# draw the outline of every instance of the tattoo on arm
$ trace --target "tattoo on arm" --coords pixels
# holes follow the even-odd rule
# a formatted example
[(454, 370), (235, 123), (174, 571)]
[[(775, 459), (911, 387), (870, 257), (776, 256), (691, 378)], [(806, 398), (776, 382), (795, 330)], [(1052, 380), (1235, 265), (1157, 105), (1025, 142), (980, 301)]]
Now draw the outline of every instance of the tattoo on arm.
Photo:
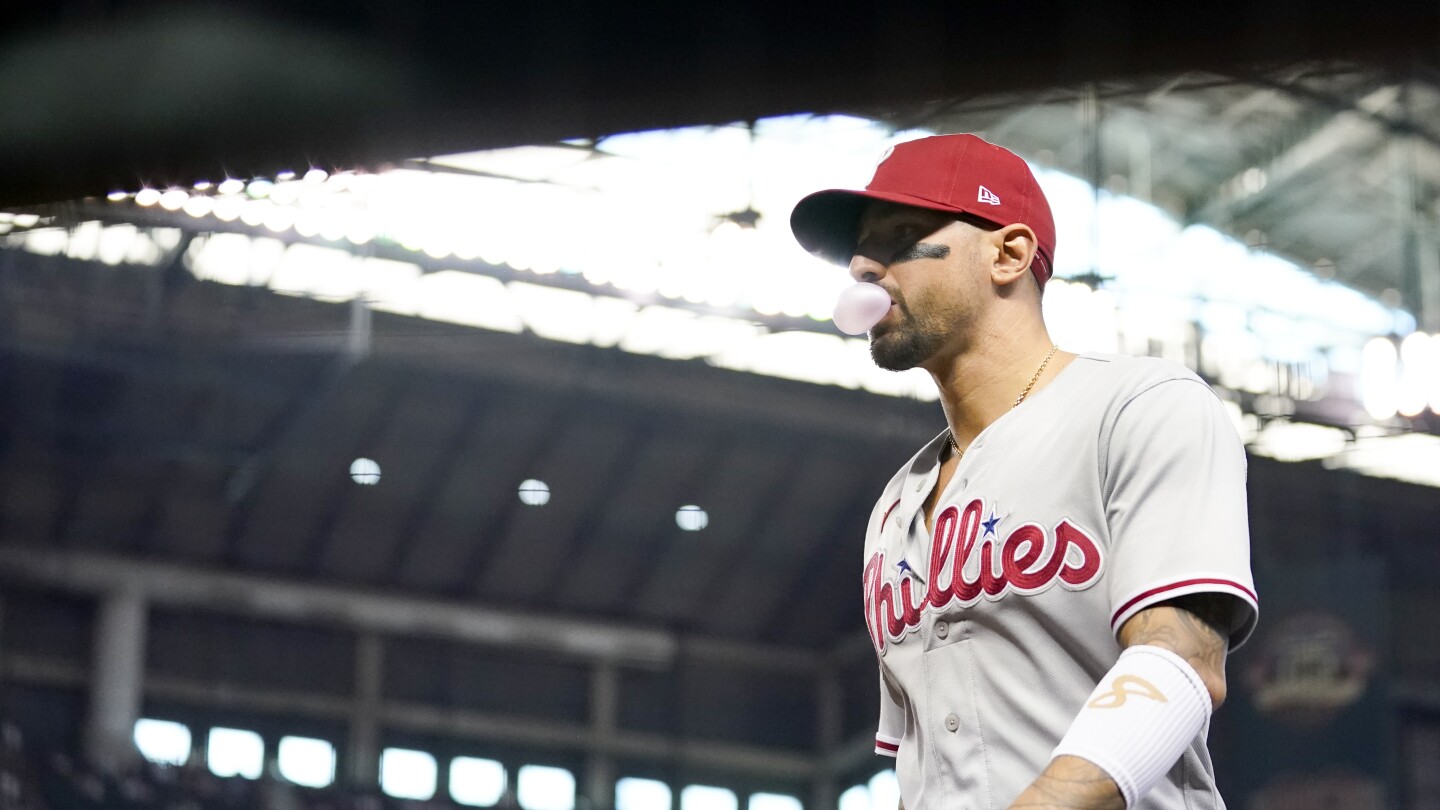
[(1215, 709), (1223, 702), (1226, 691), (1224, 669), (1228, 643), (1230, 621), (1234, 607), (1233, 597), (1211, 593), (1182, 596), (1142, 610), (1126, 622), (1119, 634), (1120, 643), (1125, 647), (1145, 644), (1165, 648), (1185, 659), (1199, 674), (1209, 690)]
[(1087, 810), (1124, 810), (1125, 802), (1117, 786), (1108, 774), (1087, 760), (1070, 756), (1061, 756), (1053, 760), (1039, 777), (1010, 805), (1010, 810), (1054, 810), (1083, 808)]

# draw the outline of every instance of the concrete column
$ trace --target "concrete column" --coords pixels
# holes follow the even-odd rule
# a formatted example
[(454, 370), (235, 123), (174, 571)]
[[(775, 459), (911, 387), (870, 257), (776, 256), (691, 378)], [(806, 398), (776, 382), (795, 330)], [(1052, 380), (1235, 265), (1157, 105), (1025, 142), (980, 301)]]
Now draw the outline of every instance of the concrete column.
[(591, 712), (591, 726), (598, 751), (593, 749), (587, 758), (584, 782), (584, 795), (589, 799), (592, 810), (609, 810), (613, 809), (616, 776), (613, 756), (600, 752), (608, 749), (606, 743), (614, 737), (618, 724), (619, 702), (619, 677), (617, 668), (613, 663), (601, 662), (592, 670), (590, 696)]
[[(1401, 282), (1398, 286), (1404, 305), (1416, 313), (1418, 329), (1432, 332), (1440, 330), (1440, 268), (1437, 264), (1437, 233), (1422, 209), (1422, 192), (1417, 153), (1420, 147), (1419, 138), (1407, 129), (1403, 131), (1389, 131), (1389, 161), (1393, 185), (1394, 212), (1397, 222), (1402, 223)], [(1408, 82), (1401, 85), (1398, 101), (1406, 127), (1413, 125), (1413, 87)]]
[(1105, 275), (1105, 268), (1101, 268), (1101, 246), (1105, 236), (1100, 227), (1099, 207), (1101, 192), (1104, 187), (1106, 178), (1102, 136), (1103, 124), (1102, 104), (1094, 83), (1087, 83), (1081, 91), (1077, 110), (1084, 150), (1082, 163), (1084, 178), (1092, 184), (1094, 209), (1090, 224), (1089, 238), (1092, 255), (1090, 271), (1097, 278)]
[(1419, 291), (1419, 301), (1416, 314), (1420, 329), (1434, 334), (1440, 332), (1440, 236), (1433, 228), (1428, 230), (1426, 236), (1417, 238), (1417, 280)]
[(357, 639), (355, 661), (355, 694), (349, 725), (345, 759), (344, 779), (352, 788), (369, 789), (379, 786), (380, 731), (379, 718), (382, 697), (384, 646), (380, 637), (373, 633), (361, 633)]
[(453, 752), (447, 746), (444, 751), (432, 752), (436, 757), (437, 762), (436, 783), (434, 796), (435, 800), (441, 802), (450, 801), (450, 764), (454, 757)]
[[(371, 352), (373, 340), (372, 335), (372, 317), (370, 307), (363, 293), (352, 299), (350, 307), (350, 318), (345, 353), (348, 362), (354, 363), (368, 357)], [(360, 260), (356, 257), (355, 261), (358, 268)]]
[[(816, 748), (819, 762), (827, 764), (842, 742), (843, 724), (843, 691), (836, 668), (827, 666), (820, 673), (816, 687)], [(835, 810), (838, 806), (838, 792), (834, 776), (828, 768), (822, 766), (817, 772), (812, 786), (810, 810)]]
[(1153, 199), (1153, 145), (1147, 129), (1134, 128), (1128, 134), (1130, 166), (1129, 191), (1132, 196), (1148, 202)]
[(148, 606), (144, 594), (137, 589), (121, 589), (101, 598), (94, 632), (88, 713), (83, 736), (84, 752), (90, 763), (104, 772), (118, 773), (139, 759), (138, 751), (133, 742), (134, 726), (140, 716), (143, 695)]

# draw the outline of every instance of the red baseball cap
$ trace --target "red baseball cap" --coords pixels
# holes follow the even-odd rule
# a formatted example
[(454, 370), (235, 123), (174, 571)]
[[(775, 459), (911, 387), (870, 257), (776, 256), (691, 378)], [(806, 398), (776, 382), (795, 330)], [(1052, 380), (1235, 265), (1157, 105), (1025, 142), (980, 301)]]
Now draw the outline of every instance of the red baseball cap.
[(1032, 228), (1039, 242), (1031, 270), (1042, 287), (1054, 271), (1055, 227), (1049, 203), (1025, 161), (1013, 153), (970, 134), (932, 136), (898, 144), (889, 149), (864, 191), (837, 189), (825, 190), (808, 195), (797, 204), (791, 215), (791, 229), (802, 247), (824, 259), (843, 264), (851, 259), (856, 243), (859, 218), (868, 200), (879, 200), (956, 214), (966, 214), (1001, 227), (1019, 222)]

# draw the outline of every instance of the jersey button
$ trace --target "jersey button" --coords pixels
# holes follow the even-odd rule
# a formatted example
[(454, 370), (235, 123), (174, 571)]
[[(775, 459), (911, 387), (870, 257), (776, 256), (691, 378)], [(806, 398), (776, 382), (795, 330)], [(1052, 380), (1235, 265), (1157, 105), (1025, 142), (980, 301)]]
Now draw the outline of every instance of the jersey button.
[(945, 717), (945, 726), (948, 731), (953, 732), (957, 731), (959, 724), (959, 719), (957, 715), (952, 712)]
[(945, 639), (948, 634), (948, 623), (942, 621), (937, 623), (935, 626), (935, 636), (941, 639)]

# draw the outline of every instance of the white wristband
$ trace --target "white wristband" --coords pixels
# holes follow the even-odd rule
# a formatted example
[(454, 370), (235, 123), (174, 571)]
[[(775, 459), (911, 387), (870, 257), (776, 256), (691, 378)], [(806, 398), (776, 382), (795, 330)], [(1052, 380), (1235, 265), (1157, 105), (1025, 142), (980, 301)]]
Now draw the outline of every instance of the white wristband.
[(1161, 780), (1203, 729), (1212, 711), (1210, 695), (1198, 673), (1183, 659), (1169, 650), (1145, 644), (1127, 648), (1098, 684), (1051, 756), (1069, 755), (1086, 759), (1103, 770), (1115, 781), (1128, 807), (1133, 805)]

